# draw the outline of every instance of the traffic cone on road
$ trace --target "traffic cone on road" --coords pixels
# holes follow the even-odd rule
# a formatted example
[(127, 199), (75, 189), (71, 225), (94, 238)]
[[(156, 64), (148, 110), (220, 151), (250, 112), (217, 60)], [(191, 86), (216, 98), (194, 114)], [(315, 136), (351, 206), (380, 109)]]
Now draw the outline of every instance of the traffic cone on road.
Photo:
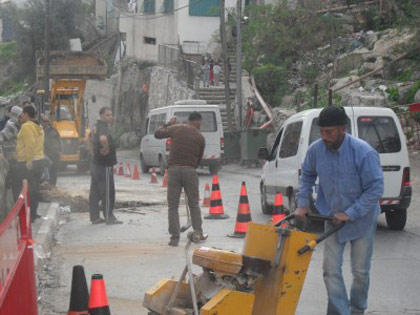
[(90, 296), (88, 305), (89, 315), (110, 315), (110, 310), (108, 301), (106, 293), (105, 284), (103, 277), (100, 273), (92, 275), (91, 283)]
[(118, 175), (123, 176), (124, 175), (124, 171), (123, 164), (124, 163), (120, 162)]
[(242, 182), (241, 190), (240, 194), (238, 210), (236, 220), (234, 232), (235, 233), (227, 235), (230, 237), (237, 238), (244, 238), (247, 232), (248, 222), (252, 222), (249, 204), (247, 191), (245, 182)]
[(87, 283), (83, 266), (79, 265), (73, 266), (72, 280), (72, 284), (71, 288), (69, 308), (68, 315), (77, 315), (88, 314), (88, 310), (89, 294)]
[(209, 215), (203, 218), (208, 219), (226, 219), (230, 217), (224, 213), (224, 210), (222, 198), (221, 194), (217, 175), (213, 175), (212, 188), (210, 204)]
[(155, 168), (152, 168), (151, 181), (149, 182), (153, 184), (158, 183), (157, 177), (156, 173)]
[(167, 187), (168, 185), (168, 169), (165, 169), (165, 171), (163, 179), (162, 187)]
[(134, 164), (134, 168), (133, 175), (132, 179), (135, 180), (139, 180), (140, 178), (138, 166), (137, 164)]
[(283, 202), (283, 197), (281, 193), (279, 192), (278, 192), (275, 197), (274, 205), (273, 209), (272, 218), (272, 225), (274, 225), (278, 222), (282, 220), (285, 216)]
[(207, 182), (205, 186), (204, 197), (202, 207), (209, 207), (210, 205), (210, 187), (208, 183)]
[(131, 170), (129, 162), (126, 162), (126, 172), (125, 177), (127, 178), (131, 178)]

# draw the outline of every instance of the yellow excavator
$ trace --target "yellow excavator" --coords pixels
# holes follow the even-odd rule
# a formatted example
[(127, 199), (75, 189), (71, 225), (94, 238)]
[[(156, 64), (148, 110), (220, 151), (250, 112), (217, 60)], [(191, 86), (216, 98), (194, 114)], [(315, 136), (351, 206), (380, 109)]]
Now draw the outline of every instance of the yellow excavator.
[[(343, 225), (338, 225), (320, 236), (295, 229), (288, 223), (294, 218), (294, 214), (290, 214), (275, 225), (265, 224), (249, 223), (242, 254), (206, 247), (200, 247), (194, 250), (192, 256), (192, 263), (202, 267), (203, 271), (199, 276), (193, 276), (188, 252), (192, 242), (199, 242), (200, 236), (190, 232), (185, 250), (187, 264), (179, 280), (167, 279), (162, 279), (145, 293), (143, 304), (149, 311), (149, 315), (185, 315), (189, 314), (200, 315), (259, 315), (263, 314), (276, 315), (291, 315), (295, 314), (303, 284), (307, 273), (313, 250), (317, 244), (340, 229)], [(311, 220), (331, 220), (331, 218), (318, 215), (309, 215)], [(184, 281), (188, 273), (188, 282)]]
[[(51, 79), (51, 87), (50, 92), (49, 107), (45, 113), (48, 113), (51, 123), (57, 130), (62, 140), (63, 148), (60, 156), (61, 166), (72, 165), (77, 165), (79, 170), (84, 171), (89, 168), (90, 155), (87, 143), (87, 137), (89, 133), (88, 126), (88, 112), (84, 100), (84, 95), (87, 79), (104, 79), (107, 72), (107, 67), (105, 61), (96, 54), (91, 52), (71, 51), (51, 51), (49, 62), (49, 75)], [(37, 80), (42, 80), (44, 76), (45, 66), (45, 60), (41, 53), (37, 59)]]

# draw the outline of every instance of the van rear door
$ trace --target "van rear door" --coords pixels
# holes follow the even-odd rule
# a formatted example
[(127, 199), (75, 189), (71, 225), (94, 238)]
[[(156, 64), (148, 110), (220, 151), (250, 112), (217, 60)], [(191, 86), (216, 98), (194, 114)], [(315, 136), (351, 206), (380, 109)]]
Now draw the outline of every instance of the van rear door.
[(406, 159), (404, 155), (403, 148), (396, 123), (393, 116), (359, 115), (357, 118), (357, 123), (358, 137), (366, 141), (379, 152), (381, 164), (383, 170), (384, 180), (384, 198), (393, 198), (399, 197), (401, 190), (403, 171), (404, 165), (402, 164)]
[[(204, 154), (203, 159), (221, 159), (221, 153), (221, 124), (217, 123), (220, 121), (220, 115), (218, 118), (218, 111), (210, 108), (206, 108), (208, 109), (197, 110), (202, 116), (202, 121), (200, 130), (204, 137), (206, 142)], [(191, 112), (191, 110), (186, 111), (182, 110), (176, 110), (174, 114), (176, 116), (179, 123), (183, 123), (188, 121), (188, 117)]]

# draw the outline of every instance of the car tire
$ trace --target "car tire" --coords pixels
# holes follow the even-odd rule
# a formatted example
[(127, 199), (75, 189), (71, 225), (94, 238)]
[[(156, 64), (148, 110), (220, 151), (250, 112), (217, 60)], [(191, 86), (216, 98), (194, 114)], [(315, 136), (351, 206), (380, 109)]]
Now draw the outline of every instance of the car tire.
[(209, 164), (209, 171), (211, 175), (216, 175), (218, 172), (220, 168), (219, 165), (215, 164), (211, 164), (210, 166)]
[(143, 155), (140, 155), (140, 164), (142, 172), (146, 174), (146, 173), (150, 173), (149, 172), (150, 167), (145, 163)]
[(159, 167), (160, 169), (159, 173), (162, 177), (163, 176), (165, 175), (165, 171), (167, 168), (167, 166), (163, 158), (160, 155), (159, 160)]
[(407, 209), (403, 209), (397, 210), (391, 209), (393, 210), (390, 210), (385, 213), (386, 217), (386, 221), (389, 228), (389, 229), (394, 230), (401, 230), (405, 227), (407, 219)]
[(267, 203), (266, 190), (264, 185), (261, 185), (260, 193), (261, 201), (261, 208), (263, 213), (268, 215), (272, 215), (273, 211), (273, 206), (271, 206)]

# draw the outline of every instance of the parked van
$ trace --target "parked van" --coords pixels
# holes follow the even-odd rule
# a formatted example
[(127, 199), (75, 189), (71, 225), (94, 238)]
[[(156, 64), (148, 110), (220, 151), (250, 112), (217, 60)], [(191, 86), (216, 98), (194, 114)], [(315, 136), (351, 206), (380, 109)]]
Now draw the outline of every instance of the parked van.
[[(344, 107), (349, 120), (347, 127), (347, 132), (367, 142), (379, 152), (381, 164), (384, 176), (384, 194), (380, 201), (381, 209), (386, 215), (387, 224), (390, 229), (403, 229), (406, 223), (407, 209), (410, 205), (412, 192), (410, 181), (410, 173), (409, 160), (405, 137), (398, 119), (394, 112), (389, 108), (367, 107)], [(286, 120), (278, 133), (271, 152), (266, 149), (260, 150), (260, 156), (266, 159), (261, 178), (260, 186), (262, 211), (266, 214), (271, 214), (274, 202), (275, 194), (280, 191), (283, 195), (289, 212), (293, 212), (296, 206), (295, 197), (297, 191), (301, 165), (305, 157), (309, 145), (316, 140), (321, 138), (318, 123), (318, 117), (321, 109), (312, 109), (297, 113)], [(314, 194), (316, 194), (317, 186), (315, 185)], [(312, 203), (312, 210), (316, 210)]]
[(218, 105), (207, 105), (206, 101), (200, 100), (186, 100), (177, 102), (170, 106), (154, 109), (149, 112), (146, 124), (146, 131), (141, 141), (140, 150), (140, 162), (143, 173), (147, 173), (151, 167), (159, 167), (162, 176), (168, 164), (169, 151), (171, 143), (171, 139), (156, 139), (154, 136), (155, 131), (169, 121), (171, 117), (176, 116), (178, 123), (186, 123), (191, 112), (196, 111), (200, 113), (202, 117), (201, 129), (200, 130), (205, 139), (205, 149), (203, 158), (200, 163), (200, 166), (208, 166), (211, 174), (216, 174), (221, 166), (222, 156), (224, 149), (224, 142), (222, 121)]

